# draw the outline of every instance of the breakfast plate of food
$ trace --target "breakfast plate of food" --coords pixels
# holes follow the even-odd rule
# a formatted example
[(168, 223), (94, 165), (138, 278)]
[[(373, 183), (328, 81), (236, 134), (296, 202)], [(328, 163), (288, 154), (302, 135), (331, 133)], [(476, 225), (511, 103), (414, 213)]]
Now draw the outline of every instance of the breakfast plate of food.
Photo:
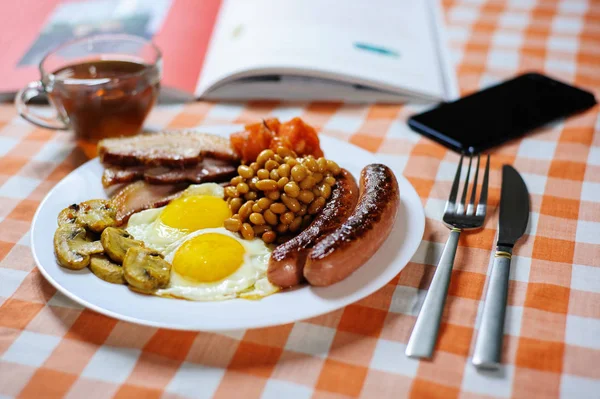
[(32, 224), (31, 247), (37, 266), (46, 279), (63, 294), (90, 309), (118, 319), (151, 326), (183, 330), (216, 331), (264, 327), (288, 323), (331, 312), (366, 297), (384, 286), (404, 268), (419, 247), (424, 229), (424, 211), (416, 191), (400, 173), (377, 161), (376, 156), (351, 144), (317, 133), (299, 117), (285, 123), (273, 118), (246, 125), (215, 126), (192, 130), (167, 131), (99, 141), (97, 157), (76, 169), (53, 188), (39, 206)]

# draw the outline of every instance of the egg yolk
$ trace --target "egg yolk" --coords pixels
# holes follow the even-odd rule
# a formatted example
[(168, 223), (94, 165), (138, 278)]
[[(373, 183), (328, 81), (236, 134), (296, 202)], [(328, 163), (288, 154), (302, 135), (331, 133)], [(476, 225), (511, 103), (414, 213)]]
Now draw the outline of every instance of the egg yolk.
[(231, 217), (231, 212), (227, 203), (222, 198), (206, 195), (200, 195), (196, 196), (189, 196), (176, 199), (169, 203), (161, 214), (160, 218), (163, 223), (171, 227), (186, 231), (195, 231), (200, 229), (222, 227), (225, 219)]
[(235, 239), (225, 235), (216, 233), (209, 233), (200, 235), (189, 240), (182, 244), (175, 254), (173, 259), (172, 266), (177, 273), (186, 278), (198, 282), (213, 282), (221, 280), (235, 272), (242, 265), (245, 250), (243, 246)]

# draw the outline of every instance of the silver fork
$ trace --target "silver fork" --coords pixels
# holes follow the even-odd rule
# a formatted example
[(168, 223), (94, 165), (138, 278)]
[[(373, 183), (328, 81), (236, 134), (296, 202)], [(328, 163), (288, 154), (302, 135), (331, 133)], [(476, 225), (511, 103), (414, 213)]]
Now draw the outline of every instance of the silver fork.
[(480, 196), (476, 208), (475, 203), (480, 163), (480, 156), (477, 156), (477, 163), (469, 203), (466, 203), (473, 156), (469, 156), (469, 164), (463, 189), (461, 201), (457, 203), (457, 196), (459, 189), (463, 160), (463, 156), (461, 155), (449, 198), (446, 204), (443, 217), (443, 221), (451, 230), (420, 312), (412, 332), (405, 352), (407, 356), (418, 358), (430, 358), (433, 353), (443, 311), (460, 234), (462, 230), (481, 228), (485, 219), (488, 188), (489, 168), (490, 159), (488, 155)]

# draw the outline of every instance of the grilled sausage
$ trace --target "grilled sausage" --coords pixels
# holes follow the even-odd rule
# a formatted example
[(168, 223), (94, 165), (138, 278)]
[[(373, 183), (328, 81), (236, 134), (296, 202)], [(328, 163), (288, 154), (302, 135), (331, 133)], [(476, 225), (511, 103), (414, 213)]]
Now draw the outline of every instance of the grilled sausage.
[(372, 164), (365, 167), (361, 172), (360, 185), (360, 195), (357, 206), (347, 220), (338, 228), (320, 241), (313, 247), (308, 256), (303, 271), (305, 277), (312, 286), (328, 286), (346, 278), (371, 258), (389, 235), (393, 226), (399, 206), (399, 189), (397, 181), (392, 171), (387, 166), (379, 164)]
[(341, 226), (355, 208), (358, 198), (358, 186), (353, 176), (347, 170), (343, 169), (337, 180), (330, 199), (322, 210), (308, 227), (294, 238), (277, 247), (271, 255), (268, 268), (268, 278), (271, 283), (283, 287), (293, 287), (303, 281), (303, 268), (309, 249), (313, 247), (318, 240)]

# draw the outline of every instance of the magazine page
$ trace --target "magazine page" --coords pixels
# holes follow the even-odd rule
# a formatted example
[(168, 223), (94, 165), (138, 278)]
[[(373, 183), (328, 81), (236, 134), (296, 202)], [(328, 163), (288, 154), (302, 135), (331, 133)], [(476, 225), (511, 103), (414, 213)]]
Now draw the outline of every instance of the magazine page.
[(403, 94), (387, 91), (374, 89), (366, 86), (355, 85), (334, 80), (319, 78), (311, 78), (287, 75), (280, 76), (254, 77), (239, 79), (231, 83), (219, 86), (202, 97), (208, 100), (222, 101), (271, 100), (276, 99), (288, 101), (343, 101), (347, 103), (370, 103), (374, 102), (385, 103), (398, 103), (419, 101), (419, 96), (407, 93)]
[(375, 0), (368, 2), (361, 0), (348, 0), (344, 2), (333, 0), (306, 0), (299, 2), (268, 0), (224, 0), (211, 42), (205, 66), (196, 91), (199, 96), (219, 86), (241, 77), (284, 74), (340, 80), (371, 87), (375, 89), (418, 93), (427, 98), (444, 98), (446, 93), (438, 59), (435, 33), (432, 27), (431, 8), (436, 2), (417, 2), (406, 0)]
[(40, 79), (38, 64), (47, 52), (65, 42), (97, 33), (124, 33), (140, 36), (155, 42), (163, 53), (163, 86), (192, 94), (195, 90), (220, 6), (222, 0), (85, 0), (79, 1), (57, 0), (21, 0), (2, 2), (0, 10), (0, 42), (3, 52), (0, 58), (0, 93), (16, 92), (30, 81)]

